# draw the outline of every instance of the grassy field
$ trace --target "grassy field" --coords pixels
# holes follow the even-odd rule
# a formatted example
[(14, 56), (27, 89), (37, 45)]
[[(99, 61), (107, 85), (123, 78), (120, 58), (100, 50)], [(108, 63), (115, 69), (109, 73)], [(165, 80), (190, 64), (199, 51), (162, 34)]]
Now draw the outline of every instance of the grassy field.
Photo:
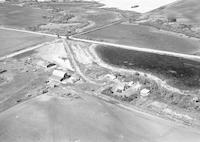
[(100, 30), (85, 34), (79, 37), (84, 38), (93, 39), (95, 40), (112, 42), (126, 45), (135, 46), (143, 48), (147, 48), (165, 51), (175, 52), (179, 53), (192, 54), (199, 50), (199, 42), (196, 40), (191, 39), (182, 37), (172, 34), (161, 32), (158, 30), (144, 26), (140, 25), (135, 25), (120, 24), (112, 26)]
[(182, 0), (172, 5), (166, 6), (151, 12), (149, 14), (165, 15), (169, 17), (171, 16), (176, 17), (178, 21), (180, 21), (193, 24), (199, 24), (200, 22), (200, 5), (199, 0)]
[[(59, 3), (53, 2), (51, 3), (35, 3), (31, 5), (30, 3), (22, 7), (20, 6), (8, 4), (0, 4), (0, 25), (4, 26), (9, 27), (21, 28), (35, 31), (36, 30), (52, 33), (58, 33), (62, 35), (74, 33), (79, 32), (98, 27), (107, 24), (122, 18), (121, 13), (114, 10), (108, 9), (104, 9), (98, 8), (103, 5), (96, 2), (69, 2)], [(53, 24), (51, 23), (58, 24), (53, 28), (49, 28), (47, 24)], [(74, 23), (76, 25), (69, 25)]]
[(113, 22), (121, 19), (121, 18), (120, 14), (116, 12), (108, 11), (101, 9), (103, 10), (98, 9), (100, 10), (96, 11), (96, 13), (91, 14), (93, 13), (91, 13), (86, 16), (87, 19), (95, 22), (96, 25), (94, 26), (97, 27), (102, 26)]
[(0, 5), (0, 24), (3, 25), (11, 27), (22, 28), (26, 28), (38, 25), (47, 23), (47, 20), (43, 18), (43, 15), (47, 15), (48, 14), (47, 10), (38, 9), (34, 9), (29, 7), (22, 7), (13, 5), (1, 4)]
[(42, 95), (24, 103), (18, 105), (0, 114), (0, 138), (5, 142), (10, 142), (14, 141), (19, 142), (33, 142), (37, 141), (46, 142), (56, 141), (75, 142), (81, 141), (82, 142), (93, 142), (97, 141), (110, 142), (119, 142), (123, 141), (128, 142), (147, 142), (150, 140), (156, 142), (173, 142), (177, 141), (186, 142), (198, 142), (200, 138), (199, 131), (192, 128), (186, 127), (170, 122), (166, 120), (135, 112), (128, 111), (120, 108), (115, 105), (102, 101), (92, 96), (92, 95), (78, 94), (76, 98), (72, 96), (61, 97), (61, 96), (54, 94)]
[(39, 35), (26, 33), (13, 31), (3, 30), (0, 29), (0, 44), (1, 42), (0, 51), (0, 56), (3, 56), (13, 52), (16, 51), (26, 48), (49, 41), (55, 39), (52, 37), (43, 36)]
[[(79, 22), (86, 23), (89, 21), (91, 21), (95, 23), (96, 24), (92, 27), (89, 28), (93, 28), (101, 26), (112, 22), (121, 19), (122, 17), (119, 12), (117, 12), (113, 10), (108, 9), (104, 9), (98, 8), (102, 5), (95, 2), (66, 2), (64, 3), (46, 3), (42, 5), (44, 6), (51, 7), (51, 8), (64, 10), (64, 11), (73, 15), (74, 15), (76, 20), (74, 21)], [(69, 19), (69, 22), (71, 22), (74, 20), (70, 21)]]
[(200, 38), (200, 12), (200, 4), (198, 0), (179, 0), (181, 1), (177, 1), (177, 2), (167, 6), (164, 6), (153, 11), (148, 13), (144, 14), (139, 18), (136, 20), (141, 21), (138, 23), (150, 26), (167, 31), (172, 31), (172, 32), (184, 34), (190, 37), (193, 37)]
[(55, 3), (45, 3), (41, 5), (43, 5), (52, 7), (59, 8), (63, 10), (68, 10), (66, 11), (76, 8), (86, 8), (97, 7), (101, 5), (102, 4), (95, 3), (97, 2), (81, 1), (78, 2), (74, 1), (76, 2), (72, 2), (58, 3), (53, 2)]

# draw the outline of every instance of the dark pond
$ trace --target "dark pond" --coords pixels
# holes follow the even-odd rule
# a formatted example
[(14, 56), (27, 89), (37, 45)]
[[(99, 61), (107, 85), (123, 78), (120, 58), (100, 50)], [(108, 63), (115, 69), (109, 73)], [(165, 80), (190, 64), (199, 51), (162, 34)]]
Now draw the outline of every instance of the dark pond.
[(124, 68), (133, 69), (150, 73), (167, 80), (170, 85), (177, 87), (181, 89), (195, 89), (200, 87), (200, 63), (195, 61), (190, 60), (166, 55), (162, 55), (137, 51), (119, 48), (109, 46), (99, 45), (95, 49), (100, 58), (105, 62), (112, 65)]

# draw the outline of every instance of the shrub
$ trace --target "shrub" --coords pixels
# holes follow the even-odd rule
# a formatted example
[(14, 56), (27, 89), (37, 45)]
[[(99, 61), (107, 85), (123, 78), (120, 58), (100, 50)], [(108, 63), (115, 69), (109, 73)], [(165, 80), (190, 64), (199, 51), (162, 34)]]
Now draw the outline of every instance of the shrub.
[(109, 96), (113, 94), (112, 87), (110, 87), (106, 89), (101, 92), (102, 94), (107, 95)]

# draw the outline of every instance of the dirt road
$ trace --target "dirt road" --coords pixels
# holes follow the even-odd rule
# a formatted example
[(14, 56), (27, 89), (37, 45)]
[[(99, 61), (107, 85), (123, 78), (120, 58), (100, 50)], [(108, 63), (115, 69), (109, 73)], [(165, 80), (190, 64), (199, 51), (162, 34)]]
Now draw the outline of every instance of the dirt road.
[(167, 55), (171, 56), (180, 57), (188, 59), (196, 60), (200, 61), (200, 56), (192, 55), (185, 54), (172, 52), (158, 50), (146, 48), (142, 48), (133, 46), (130, 46), (118, 44), (106, 42), (98, 41), (87, 39), (78, 38), (71, 36), (68, 38), (75, 41), (78, 41), (90, 43), (103, 45), (112, 46), (119, 48), (123, 48), (137, 51), (141, 51), (145, 52), (158, 54), (163, 55)]
[[(159, 54), (164, 55), (162, 54), (167, 55), (179, 57), (182, 57), (188, 59), (198, 60), (198, 61), (200, 60), (200, 56), (190, 55), (178, 53), (171, 52), (165, 51), (155, 50), (153, 49), (143, 48), (131, 46), (116, 44), (107, 42), (103, 42), (99, 41), (85, 39), (77, 38), (73, 36), (70, 36), (69, 39), (71, 40), (85, 42), (97, 44), (101, 44), (105, 45), (112, 46), (120, 48), (124, 48), (133, 50), (147, 52)], [(35, 32), (31, 31), (23, 30), (16, 29), (4, 27), (0, 27), (0, 29), (7, 30), (22, 32), (28, 33), (41, 35), (53, 37), (57, 37), (57, 35), (44, 33), (39, 32)], [(81, 33), (80, 33), (76, 35), (81, 35), (89, 32), (102, 29), (108, 26), (109, 26), (120, 23), (121, 22), (123, 21), (118, 21), (113, 23), (112, 23), (108, 25), (106, 25), (102, 27)], [(64, 39), (67, 37), (63, 36), (61, 36), (59, 37)]]
[[(9, 28), (0, 26), (1, 31), (2, 30), (5, 30), (14, 31), (27, 33), (41, 35), (53, 37), (57, 37), (57, 35), (44, 33), (39, 32), (35, 32), (26, 30), (19, 29)], [(60, 36), (63, 38), (65, 38), (65, 36)]]
[(96, 82), (91, 80), (86, 77), (82, 72), (79, 67), (79, 66), (76, 61), (72, 52), (72, 48), (71, 50), (70, 45), (66, 42), (67, 41), (63, 39), (63, 43), (65, 47), (66, 52), (68, 53), (70, 57), (70, 61), (71, 61), (76, 71), (77, 74), (78, 72), (79, 76), (80, 74), (82, 78), (89, 83), (96, 84), (98, 83)]

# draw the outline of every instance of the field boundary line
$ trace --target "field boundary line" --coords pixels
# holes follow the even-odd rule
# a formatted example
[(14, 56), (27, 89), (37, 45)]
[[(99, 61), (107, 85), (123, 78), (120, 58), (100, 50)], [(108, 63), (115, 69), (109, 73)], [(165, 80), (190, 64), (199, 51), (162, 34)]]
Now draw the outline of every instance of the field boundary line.
[[(0, 30), (6, 30), (20, 32), (32, 34), (43, 35), (44, 36), (55, 37), (56, 39), (57, 36), (58, 35), (45, 33), (39, 32), (37, 32), (25, 30), (19, 29), (11, 28), (0, 26)], [(65, 36), (60, 36), (61, 38), (65, 38)]]
[(10, 58), (11, 58), (20, 54), (30, 51), (34, 50), (41, 47), (45, 45), (49, 45), (54, 43), (60, 40), (58, 39), (55, 40), (51, 42), (46, 42), (39, 44), (38, 45), (23, 49), (9, 54), (4, 56), (0, 57), (0, 61), (3, 60)]
[(77, 41), (85, 42), (90, 43), (104, 45), (113, 46), (118, 48), (122, 48), (132, 50), (145, 52), (158, 54), (161, 55), (166, 55), (171, 56), (184, 58), (188, 59), (199, 60), (200, 62), (200, 56), (192, 55), (181, 53), (177, 53), (168, 51), (156, 50), (157, 49), (142, 48), (134, 46), (131, 46), (119, 44), (106, 42), (100, 41), (98, 41), (87, 39), (78, 38), (71, 36), (70, 35), (69, 39)]

